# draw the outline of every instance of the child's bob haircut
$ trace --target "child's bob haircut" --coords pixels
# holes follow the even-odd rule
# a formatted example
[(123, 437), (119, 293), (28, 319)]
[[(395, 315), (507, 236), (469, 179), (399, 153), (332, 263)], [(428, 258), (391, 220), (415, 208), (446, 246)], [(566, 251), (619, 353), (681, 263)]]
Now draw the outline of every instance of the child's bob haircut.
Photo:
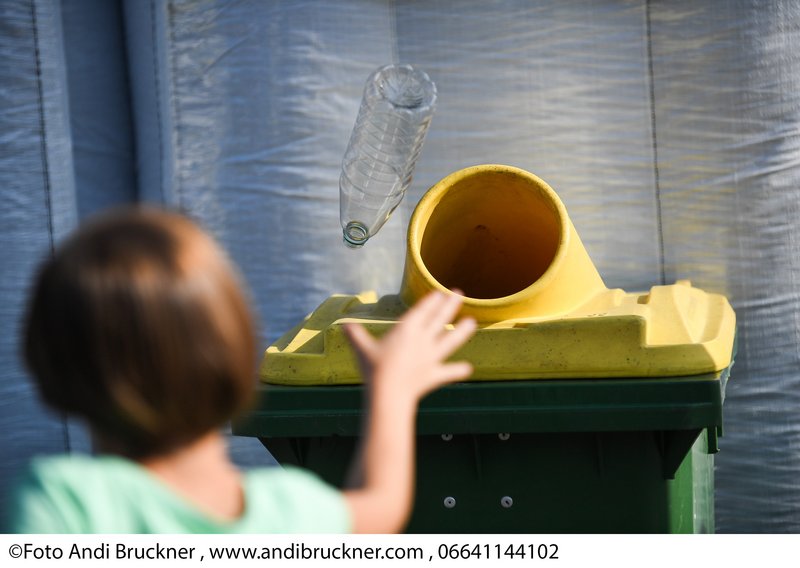
[(107, 214), (88, 223), (64, 243), (41, 268), (28, 309), (24, 343), (25, 360), (37, 380), (43, 399), (55, 409), (86, 418), (101, 448), (137, 459), (165, 454), (221, 426), (250, 402), (255, 380), (256, 350), (253, 319), (231, 264), (213, 240), (183, 216), (150, 209), (126, 209)]

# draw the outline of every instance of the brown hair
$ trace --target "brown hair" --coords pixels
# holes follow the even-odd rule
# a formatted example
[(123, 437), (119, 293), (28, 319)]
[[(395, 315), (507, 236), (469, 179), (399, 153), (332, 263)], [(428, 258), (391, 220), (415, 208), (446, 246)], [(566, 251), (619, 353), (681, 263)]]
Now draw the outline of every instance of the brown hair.
[(250, 402), (254, 385), (256, 352), (253, 320), (231, 265), (215, 242), (187, 219), (179, 215), (147, 209), (127, 209), (105, 215), (87, 224), (60, 246), (53, 257), (40, 268), (27, 314), (24, 345), (26, 363), (34, 374), (44, 400), (57, 409), (86, 418), (104, 445), (134, 459), (166, 453), (222, 425)]

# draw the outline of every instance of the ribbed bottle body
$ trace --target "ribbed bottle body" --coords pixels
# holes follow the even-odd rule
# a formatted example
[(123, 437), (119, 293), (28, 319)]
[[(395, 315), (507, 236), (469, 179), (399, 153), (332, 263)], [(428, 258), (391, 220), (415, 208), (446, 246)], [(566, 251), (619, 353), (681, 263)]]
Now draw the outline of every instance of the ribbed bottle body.
[(408, 65), (387, 65), (373, 72), (367, 80), (359, 111), (343, 161), (340, 179), (340, 218), (344, 235), (344, 242), (350, 246), (359, 247), (377, 233), (401, 201), (411, 182), (414, 167), (418, 158), (435, 108), (436, 87), (425, 73)]

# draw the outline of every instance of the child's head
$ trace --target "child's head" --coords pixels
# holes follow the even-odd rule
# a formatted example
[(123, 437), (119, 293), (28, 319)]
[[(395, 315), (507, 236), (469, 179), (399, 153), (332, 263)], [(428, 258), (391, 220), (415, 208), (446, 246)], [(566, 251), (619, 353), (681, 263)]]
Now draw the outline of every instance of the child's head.
[(85, 225), (58, 248), (54, 256), (43, 265), (34, 288), (26, 322), (24, 345), (26, 362), (36, 378), (42, 396), (53, 408), (85, 418), (102, 444), (134, 459), (166, 453), (222, 425), (250, 401), (255, 373), (256, 348), (252, 317), (231, 265), (214, 241), (184, 217), (154, 210), (130, 209), (108, 214)]

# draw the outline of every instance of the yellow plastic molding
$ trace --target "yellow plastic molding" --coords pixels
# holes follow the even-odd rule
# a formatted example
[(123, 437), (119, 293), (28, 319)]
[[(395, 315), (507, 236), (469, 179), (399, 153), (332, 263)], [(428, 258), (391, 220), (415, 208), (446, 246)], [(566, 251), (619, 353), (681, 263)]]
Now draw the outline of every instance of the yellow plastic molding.
[(465, 293), (464, 314), (473, 316), (482, 322), (495, 322), (523, 316), (553, 316), (566, 314), (606, 288), (584, 248), (560, 199), (546, 183), (534, 175), (517, 168), (497, 165), (487, 165), (468, 168), (451, 174), (430, 189), (417, 206), (409, 224), (405, 270), (400, 296), (409, 306), (430, 290), (462, 289)]
[(302, 322), (267, 349), (259, 373), (264, 382), (292, 385), (351, 384), (361, 381), (342, 326), (350, 320), (364, 324), (375, 336), (387, 332), (407, 308), (431, 290), (461, 289), (465, 296), (462, 314), (474, 316), (481, 324), (475, 335), (453, 358), (469, 360), (476, 369), (471, 380), (684, 376), (720, 371), (730, 364), (735, 333), (735, 314), (725, 297), (693, 288), (687, 280), (668, 286), (655, 286), (647, 293), (628, 293), (619, 289), (607, 289), (584, 248), (559, 197), (543, 180), (521, 169), (499, 165), (483, 165), (455, 172), (432, 187), (419, 203), (409, 224), (407, 255), (400, 294), (377, 298), (374, 293), (329, 298)]

